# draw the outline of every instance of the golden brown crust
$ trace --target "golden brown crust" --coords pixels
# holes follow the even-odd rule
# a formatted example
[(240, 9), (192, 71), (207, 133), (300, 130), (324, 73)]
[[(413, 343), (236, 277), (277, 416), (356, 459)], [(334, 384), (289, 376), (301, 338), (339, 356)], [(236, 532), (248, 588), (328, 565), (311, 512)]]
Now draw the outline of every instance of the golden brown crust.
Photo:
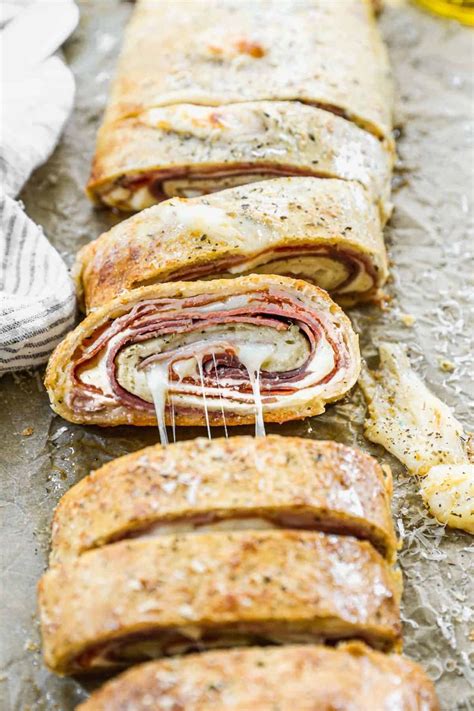
[[(390, 189), (393, 154), (374, 136), (341, 117), (320, 109), (297, 102), (261, 101), (207, 107), (183, 104), (143, 110), (138, 115), (103, 124), (98, 134), (96, 151), (87, 190), (91, 200), (127, 211), (134, 211), (166, 197), (183, 196), (186, 190), (209, 192), (231, 180), (248, 183), (273, 174), (309, 176), (357, 181), (366, 189), (371, 201), (377, 203), (384, 220), (391, 214)], [(135, 194), (143, 188), (142, 196)]]
[(106, 684), (79, 707), (78, 711), (149, 711), (151, 705), (154, 711), (167, 711), (171, 708), (192, 711), (267, 711), (272, 708), (281, 711), (361, 711), (394, 708), (398, 711), (440, 711), (433, 685), (420, 666), (398, 655), (385, 655), (371, 650), (361, 643), (352, 642), (333, 648), (314, 645), (258, 648), (212, 652), (144, 664), (127, 671)]
[[(382, 286), (387, 276), (387, 261), (379, 216), (364, 190), (358, 183), (335, 180), (315, 180), (311, 178), (282, 178), (223, 191), (209, 196), (189, 200), (177, 198), (150, 208), (119, 224), (83, 248), (78, 256), (75, 271), (80, 293), (84, 292), (85, 303), (88, 310), (105, 303), (123, 291), (154, 282), (175, 281), (196, 268), (202, 276), (218, 276), (232, 268), (234, 275), (238, 264), (243, 262), (242, 271), (246, 272), (245, 261), (252, 271), (258, 270), (260, 264), (277, 259), (281, 250), (289, 248), (291, 256), (304, 255), (310, 250), (334, 250), (342, 256), (359, 258), (371, 274), (373, 280), (369, 296)], [(339, 292), (339, 297), (367, 298), (367, 292), (352, 292), (346, 288)], [(251, 263), (260, 256), (259, 264)]]
[[(252, 633), (260, 638), (301, 634), (332, 639), (361, 638), (380, 649), (392, 649), (400, 644), (399, 593), (396, 575), (370, 544), (350, 537), (311, 532), (278, 530), (174, 535), (120, 542), (97, 549), (48, 570), (38, 585), (45, 662), (52, 669), (62, 674), (117, 663), (117, 645), (135, 636), (161, 638), (181, 632), (189, 643), (197, 628), (217, 639), (224, 633)], [(112, 644), (115, 652), (104, 659), (104, 648)], [(206, 645), (205, 635), (198, 645)]]
[[(89, 411), (85, 410), (75, 411), (69, 402), (75, 388), (73, 374), (77, 359), (83, 351), (85, 341), (107, 324), (119, 317), (130, 312), (134, 305), (152, 299), (193, 297), (204, 294), (222, 298), (241, 294), (264, 293), (274, 290), (311, 307), (316, 314), (323, 315), (329, 320), (345, 342), (349, 356), (349, 363), (343, 377), (336, 384), (329, 383), (323, 396), (306, 400), (300, 407), (285, 407), (284, 400), (278, 408), (264, 413), (265, 421), (280, 422), (308, 417), (323, 412), (326, 403), (340, 399), (356, 382), (360, 368), (360, 358), (357, 338), (347, 317), (323, 290), (299, 280), (269, 275), (253, 275), (230, 280), (222, 280), (166, 283), (143, 287), (127, 292), (89, 314), (57, 347), (50, 358), (46, 372), (45, 383), (53, 409), (64, 418), (73, 422), (106, 426), (129, 424), (143, 426), (156, 424), (156, 415), (148, 410), (133, 409), (116, 402), (108, 409)], [(206, 422), (201, 408), (194, 411), (176, 412), (176, 425), (202, 425)], [(254, 416), (235, 413), (229, 410), (226, 414), (227, 425), (250, 424), (254, 423)], [(209, 412), (211, 424), (222, 424), (222, 416), (220, 412)]]
[(347, 0), (343, 3), (309, 0), (295, 4), (286, 0), (270, 0), (264, 4), (234, 0), (194, 0), (187, 3), (185, 12), (172, 0), (140, 0), (127, 30), (118, 70), (106, 116), (106, 122), (138, 114), (146, 108), (184, 103), (215, 105), (261, 100), (297, 100), (341, 112), (364, 128), (383, 138), (390, 138), (392, 91), (387, 55), (373, 16), (371, 5), (363, 0)]
[(196, 519), (202, 524), (231, 519), (260, 518), (288, 527), (324, 530), (334, 533), (342, 532), (369, 540), (391, 560), (395, 557), (396, 543), (390, 509), (390, 499), (382, 470), (377, 461), (360, 451), (336, 443), (270, 435), (265, 438), (242, 436), (215, 440), (199, 439), (165, 446), (155, 445), (110, 462), (81, 481), (63, 496), (56, 510), (53, 523), (51, 563), (63, 562), (86, 551), (132, 535), (146, 535), (152, 526), (179, 524)]

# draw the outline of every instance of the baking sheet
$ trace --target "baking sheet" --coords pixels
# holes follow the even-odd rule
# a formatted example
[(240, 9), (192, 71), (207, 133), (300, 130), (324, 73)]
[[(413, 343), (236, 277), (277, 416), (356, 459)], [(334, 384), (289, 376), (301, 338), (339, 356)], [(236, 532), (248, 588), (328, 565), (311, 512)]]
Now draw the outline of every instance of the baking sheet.
[[(424, 14), (415, 8), (399, 3), (386, 9), (381, 20), (399, 87), (401, 109), (398, 171), (395, 180), (395, 214), (386, 233), (392, 266), (392, 307), (383, 313), (371, 307), (350, 312), (361, 337), (364, 356), (372, 363), (380, 340), (408, 343), (414, 364), (433, 391), (454, 408), (458, 417), (469, 429), (474, 399), (469, 376), (473, 371), (473, 260), (466, 255), (472, 249), (473, 165), (472, 127), (473, 93), (473, 33), (466, 28)], [(124, 428), (106, 431), (67, 424), (50, 411), (41, 380), (43, 372), (4, 377), (0, 382), (0, 454), (3, 539), (0, 611), (1, 646), (0, 707), (13, 711), (68, 711), (87, 694), (79, 681), (55, 678), (42, 667), (35, 604), (35, 583), (45, 567), (51, 514), (59, 497), (92, 469), (113, 458), (157, 441), (157, 430)], [(364, 439), (362, 429), (365, 407), (357, 389), (349, 398), (312, 421), (268, 428), (276, 432), (336, 440), (361, 447), (392, 466), (395, 477), (394, 514), (405, 544), (400, 557), (405, 585), (403, 604), (406, 654), (422, 663), (436, 683), (443, 709), (455, 711), (474, 709), (474, 647), (473, 643), (474, 563), (472, 536), (441, 528), (425, 515), (416, 483), (393, 458)], [(69, 264), (78, 248), (119, 219), (112, 214), (91, 209), (83, 193), (96, 132), (124, 26), (132, 4), (115, 0), (82, 0), (80, 26), (64, 51), (77, 79), (76, 108), (60, 145), (48, 164), (35, 173), (22, 195), (28, 214), (39, 223)], [(441, 366), (443, 359), (452, 362), (455, 370), (446, 373)], [(190, 439), (203, 431), (187, 429), (180, 436)]]

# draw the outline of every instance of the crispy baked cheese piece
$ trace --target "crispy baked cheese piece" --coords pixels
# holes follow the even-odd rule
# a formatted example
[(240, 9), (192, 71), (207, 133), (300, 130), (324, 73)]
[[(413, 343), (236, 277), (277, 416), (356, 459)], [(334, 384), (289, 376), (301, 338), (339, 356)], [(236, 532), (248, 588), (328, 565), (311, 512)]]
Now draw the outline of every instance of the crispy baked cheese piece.
[(150, 706), (156, 711), (168, 711), (175, 708), (190, 711), (268, 711), (273, 708), (282, 711), (342, 711), (380, 711), (391, 708), (401, 711), (440, 711), (433, 685), (420, 666), (405, 658), (395, 654), (385, 655), (370, 649), (360, 643), (341, 643), (337, 648), (309, 645), (293, 645), (280, 648), (268, 647), (238, 650), (209, 652), (153, 662), (135, 667), (106, 684), (79, 707), (78, 711), (149, 711)]
[(469, 533), (474, 533), (474, 465), (471, 439), (455, 416), (454, 411), (431, 392), (410, 365), (405, 349), (398, 344), (382, 343), (380, 347), (380, 369), (375, 373), (366, 369), (359, 380), (368, 404), (369, 416), (366, 422), (366, 436), (371, 440), (382, 445), (403, 463), (411, 473), (421, 475), (420, 486), (422, 496), (431, 513), (440, 524), (464, 530)]
[(336, 180), (316, 180), (309, 178), (280, 178), (220, 192), (210, 196), (191, 199), (174, 198), (140, 213), (117, 225), (81, 250), (74, 270), (79, 293), (83, 295), (87, 311), (100, 306), (124, 291), (153, 283), (238, 276), (249, 272), (278, 274), (303, 279), (325, 289), (342, 304), (378, 299), (387, 275), (387, 260), (379, 214), (359, 183)]
[(398, 648), (400, 643), (399, 588), (398, 576), (370, 543), (347, 536), (328, 535), (320, 532), (280, 530), (256, 530), (158, 536), (117, 542), (85, 553), (62, 564), (51, 566), (39, 583), (39, 600), (45, 661), (49, 668), (61, 674), (125, 665), (159, 656), (206, 648), (246, 645), (262, 641), (275, 643), (359, 638), (382, 650)]
[(165, 422), (178, 425), (239, 424), (257, 422), (261, 432), (264, 420), (281, 422), (322, 413), (326, 404), (342, 397), (355, 384), (360, 368), (358, 341), (348, 318), (323, 290), (302, 281), (268, 275), (255, 275), (226, 280), (168, 283), (139, 288), (118, 297), (90, 314), (57, 348), (50, 360), (45, 381), (54, 410), (70, 421), (108, 426), (124, 424), (149, 425), (157, 423), (163, 432)]
[(181, 532), (208, 532), (214, 530), (292, 528), (342, 533), (370, 541), (389, 560), (394, 560), (397, 546), (390, 509), (391, 483), (375, 459), (357, 450), (333, 442), (269, 435), (264, 438), (237, 436), (227, 439), (210, 440), (201, 438), (164, 447), (156, 445), (109, 462), (74, 486), (60, 500), (53, 519), (51, 564), (63, 561), (112, 542), (128, 538), (161, 536)]

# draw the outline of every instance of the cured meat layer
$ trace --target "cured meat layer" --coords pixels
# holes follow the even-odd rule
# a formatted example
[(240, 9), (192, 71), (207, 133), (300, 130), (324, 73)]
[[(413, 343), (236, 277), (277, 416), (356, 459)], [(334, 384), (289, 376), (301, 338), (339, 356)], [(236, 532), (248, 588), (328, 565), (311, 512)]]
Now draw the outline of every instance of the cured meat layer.
[(387, 261), (379, 213), (359, 183), (337, 180), (315, 180), (311, 178), (281, 178), (227, 190), (208, 196), (188, 200), (176, 198), (151, 208), (126, 220), (84, 247), (78, 256), (75, 268), (76, 281), (89, 311), (126, 290), (153, 283), (214, 277), (235, 277), (249, 272), (278, 274), (302, 278), (327, 290), (341, 303), (346, 304), (378, 298), (387, 276)]
[(200, 649), (254, 644), (347, 639), (361, 639), (378, 649), (389, 650), (399, 647), (401, 630), (399, 611), (399, 582), (391, 567), (369, 543), (347, 536), (329, 535), (317, 532), (280, 530), (260, 531), (253, 530), (158, 536), (118, 542), (85, 553), (63, 564), (51, 566), (38, 585), (45, 662), (50, 668), (60, 674), (126, 665), (152, 658)]
[(88, 193), (94, 202), (126, 211), (138, 211), (169, 197), (192, 197), (278, 176), (308, 176), (320, 178), (335, 178), (356, 181), (367, 191), (368, 199), (377, 205), (383, 221), (391, 214), (390, 185), (393, 154), (374, 136), (341, 117), (299, 102), (279, 102), (261, 101), (208, 107), (185, 104), (145, 109), (138, 114), (104, 124), (99, 133)]
[(115, 299), (90, 314), (57, 348), (50, 360), (45, 381), (54, 410), (70, 421), (103, 425), (133, 424), (137, 425), (166, 424), (187, 425), (256, 423), (262, 431), (263, 420), (281, 422), (322, 413), (327, 403), (341, 398), (356, 382), (360, 366), (358, 340), (347, 317), (323, 290), (294, 279), (265, 275), (256, 275), (232, 280), (180, 282), (142, 287)]
[(398, 655), (385, 655), (371, 650), (361, 643), (342, 643), (336, 648), (308, 645), (293, 645), (282, 648), (269, 647), (240, 650), (210, 652), (140, 665), (126, 672), (107, 684), (79, 707), (78, 711), (149, 711), (151, 704), (154, 711), (167, 711), (174, 708), (189, 711), (266, 711), (273, 709), (288, 711), (360, 711), (391, 709), (398, 711), (439, 711), (439, 706), (432, 683), (418, 665)]
[(149, 538), (177, 533), (283, 528), (317, 530), (354, 536), (369, 541), (390, 560), (394, 559), (397, 545), (390, 511), (391, 481), (373, 458), (357, 450), (336, 443), (273, 435), (262, 438), (240, 436), (209, 441), (201, 438), (164, 447), (157, 445), (109, 462), (74, 486), (63, 496), (56, 510), (53, 522), (51, 564), (61, 562), (112, 542), (132, 538)]

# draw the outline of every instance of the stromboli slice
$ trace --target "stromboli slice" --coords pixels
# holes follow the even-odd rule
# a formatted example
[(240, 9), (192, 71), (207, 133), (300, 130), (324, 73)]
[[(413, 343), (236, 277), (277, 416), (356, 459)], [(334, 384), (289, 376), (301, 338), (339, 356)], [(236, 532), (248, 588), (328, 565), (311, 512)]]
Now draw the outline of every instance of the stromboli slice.
[(316, 180), (309, 178), (281, 178), (189, 200), (174, 199), (153, 207), (119, 224), (82, 249), (77, 258), (75, 272), (79, 293), (83, 293), (87, 310), (103, 304), (123, 291), (153, 283), (240, 275), (244, 272), (281, 274), (304, 279), (327, 290), (339, 301), (346, 304), (376, 298), (387, 276), (387, 261), (380, 220), (376, 209), (370, 202), (365, 191), (358, 183), (335, 180)]
[(271, 527), (313, 529), (352, 535), (368, 540), (391, 560), (395, 557), (396, 543), (390, 509), (391, 481), (386, 482), (382, 469), (374, 459), (360, 451), (332, 442), (270, 435), (265, 438), (242, 436), (216, 440), (200, 439), (173, 444), (166, 448), (159, 445), (147, 448), (108, 463), (78, 483), (63, 496), (56, 510), (53, 521), (51, 563), (60, 562), (94, 548), (131, 536), (155, 536), (177, 532), (207, 531), (212, 528)]
[(347, 536), (338, 536), (315, 532), (279, 530), (275, 531), (243, 531), (173, 535), (122, 541), (88, 552), (63, 564), (51, 566), (39, 583), (39, 598), (45, 662), (53, 671), (65, 673), (129, 664), (139, 660), (215, 646), (222, 647), (259, 642), (313, 641), (360, 638), (376, 648), (387, 650), (398, 647), (400, 642), (399, 583), (394, 571), (369, 543)]
[(224, 420), (230, 425), (254, 422), (254, 418), (280, 422), (322, 413), (326, 404), (342, 397), (355, 384), (360, 368), (358, 340), (347, 317), (323, 290), (298, 280), (267, 275), (255, 275), (236, 279), (204, 282), (180, 282), (143, 287), (127, 293), (93, 312), (59, 345), (50, 360), (45, 381), (54, 410), (70, 421), (103, 425), (135, 424), (148, 425), (174, 422), (178, 425), (222, 424)]
[(330, 2), (326, 0), (268, 0), (263, 4), (247, 0), (192, 0), (186, 4), (186, 12), (173, 0), (140, 0), (129, 23), (105, 119), (107, 123), (129, 116), (135, 116), (152, 107), (189, 103), (211, 106), (261, 100), (297, 100), (342, 114), (377, 136), (390, 141), (392, 100), (392, 88), (387, 54), (376, 24), (371, 3), (361, 0)]
[(341, 643), (337, 648), (308, 645), (297, 645), (211, 652), (179, 658), (162, 660), (141, 665), (123, 673), (106, 684), (79, 707), (78, 711), (133, 711), (168, 711), (173, 708), (189, 711), (268, 711), (273, 708), (282, 711), (386, 711), (440, 711), (433, 685), (420, 666), (398, 654), (386, 655), (372, 650), (360, 643)]
[(98, 135), (96, 151), (87, 191), (92, 201), (127, 211), (138, 211), (169, 197), (191, 197), (282, 175), (294, 175), (345, 179), (359, 182), (367, 191), (369, 199), (378, 205), (383, 220), (387, 219), (391, 211), (390, 186), (393, 157), (375, 137), (345, 119), (317, 108), (297, 102), (268, 102), (243, 102), (211, 108), (189, 104), (152, 108), (103, 126)]

